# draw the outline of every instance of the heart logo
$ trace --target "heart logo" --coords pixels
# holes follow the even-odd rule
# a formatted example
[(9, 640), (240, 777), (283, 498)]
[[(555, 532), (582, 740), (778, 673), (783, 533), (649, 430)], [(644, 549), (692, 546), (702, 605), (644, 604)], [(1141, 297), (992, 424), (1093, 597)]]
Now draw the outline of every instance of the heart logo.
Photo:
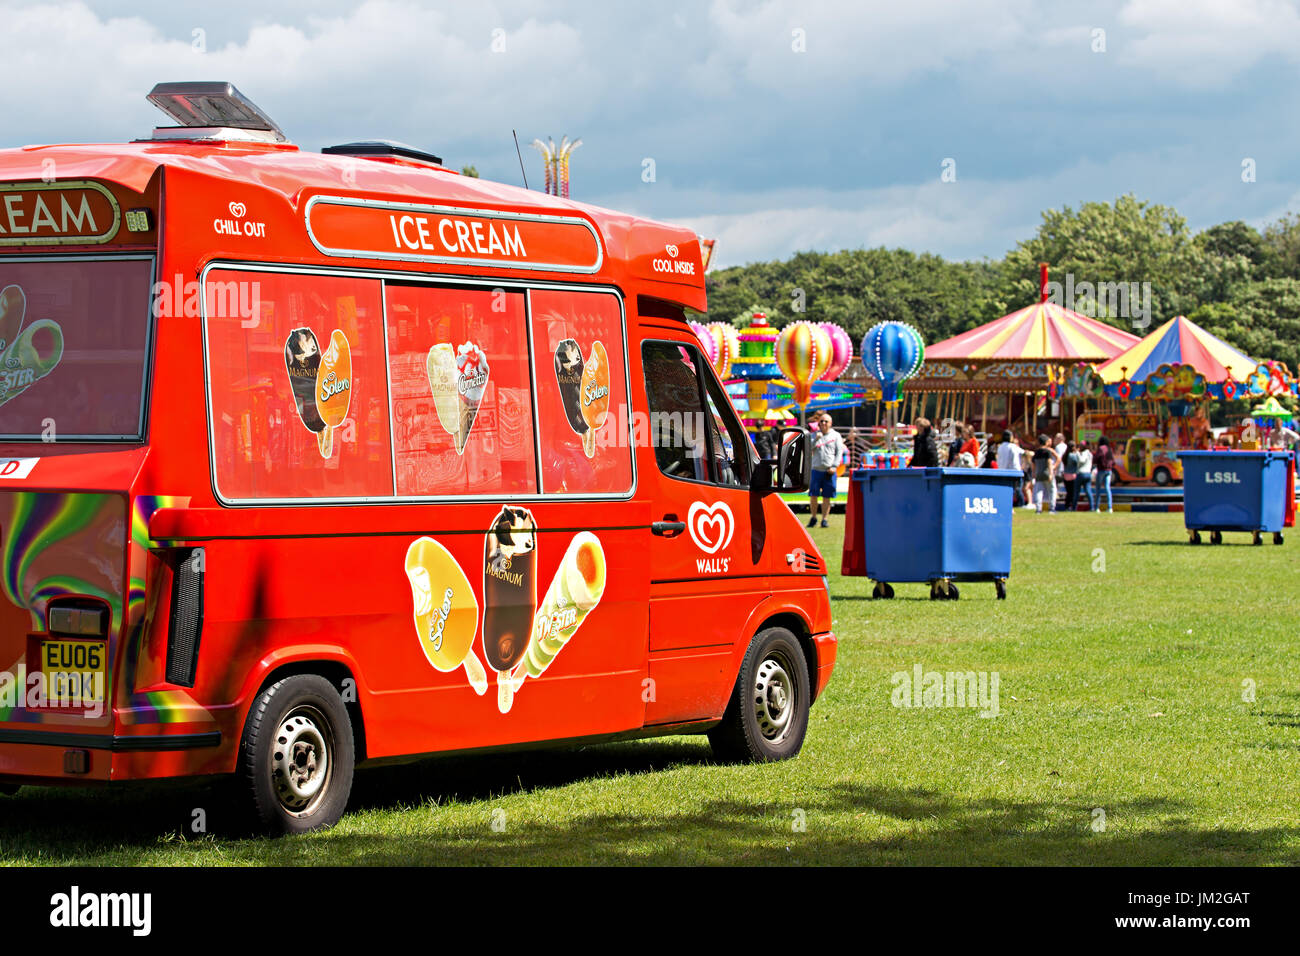
[(688, 512), (687, 524), (688, 532), (695, 543), (705, 554), (713, 554), (725, 548), (731, 541), (734, 531), (734, 517), (729, 507), (725, 502), (719, 501), (709, 505), (697, 501), (692, 504)]
[(230, 213), (236, 218), (243, 218), (247, 212), (246, 207), (243, 203), (237, 202), (231, 202), (228, 206)]

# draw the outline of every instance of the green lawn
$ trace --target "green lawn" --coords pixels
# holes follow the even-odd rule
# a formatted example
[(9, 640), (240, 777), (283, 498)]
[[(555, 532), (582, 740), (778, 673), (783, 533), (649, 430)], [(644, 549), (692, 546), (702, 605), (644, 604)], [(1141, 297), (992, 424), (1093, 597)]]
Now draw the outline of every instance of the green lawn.
[[(1035, 515), (1016, 512), (1014, 562), (1007, 601), (995, 601), (992, 584), (963, 584), (960, 602), (930, 602), (926, 585), (898, 585), (896, 601), (871, 602), (867, 580), (831, 578), (841, 659), (829, 688), (814, 708), (804, 752), (794, 761), (768, 766), (716, 766), (704, 738), (679, 738), (530, 754), (458, 758), (359, 773), (352, 812), (331, 832), (290, 839), (182, 838), (193, 808), (204, 807), (214, 827), (222, 812), (209, 790), (194, 787), (98, 792), (28, 788), (0, 802), (0, 862), (104, 864), (417, 863), (476, 864), (567, 863), (1279, 864), (1300, 862), (1300, 533), (1283, 547), (1251, 547), (1239, 533), (1221, 547), (1189, 547), (1179, 514)], [(925, 670), (998, 672), (1000, 714), (986, 720), (970, 709), (892, 707), (890, 675), (919, 663)], [(832, 568), (838, 568), (843, 517), (816, 535)], [(1256, 700), (1243, 701), (1243, 681), (1254, 681)]]

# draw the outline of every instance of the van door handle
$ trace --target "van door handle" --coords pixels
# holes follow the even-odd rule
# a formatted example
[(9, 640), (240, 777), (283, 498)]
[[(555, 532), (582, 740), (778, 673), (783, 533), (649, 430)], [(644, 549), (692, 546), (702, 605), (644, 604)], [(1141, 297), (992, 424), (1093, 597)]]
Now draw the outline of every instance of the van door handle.
[(681, 521), (671, 520), (654, 521), (651, 526), (651, 532), (655, 535), (667, 537), (671, 537), (675, 536), (686, 529), (686, 523)]

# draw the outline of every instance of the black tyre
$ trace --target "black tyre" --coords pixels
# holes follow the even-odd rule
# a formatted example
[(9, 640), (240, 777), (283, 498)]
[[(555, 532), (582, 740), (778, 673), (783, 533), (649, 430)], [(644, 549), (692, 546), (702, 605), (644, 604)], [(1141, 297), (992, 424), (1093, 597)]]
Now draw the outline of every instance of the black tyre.
[(885, 599), (894, 599), (895, 595), (895, 591), (889, 583), (883, 583), (883, 595)]
[(350, 718), (336, 688), (318, 675), (292, 675), (265, 688), (255, 700), (245, 726), (240, 751), (240, 776), (259, 826), (271, 833), (299, 833), (335, 824), (345, 810), (350, 793), (354, 766), (354, 742)]
[(1006, 597), (1006, 581), (999, 579), (995, 579), (995, 586), (996, 596), (998, 600), (1004, 600)]
[(1257, 531), (1252, 533), (1252, 546), (1258, 546), (1262, 545), (1262, 537), (1260, 532)]
[(1221, 544), (1223, 540), (1222, 533), (1216, 530), (1211, 532), (1210, 539), (1210, 543), (1213, 545), (1217, 545)]
[(1282, 545), (1284, 542), (1284, 536), (1282, 532), (1274, 532), (1273, 537), (1273, 543), (1276, 545)]
[(954, 584), (950, 584), (947, 592), (946, 600), (957, 601), (960, 595), (958, 587)]
[(1189, 544), (1194, 545), (1200, 545), (1202, 542), (1202, 537), (1198, 531), (1192, 531), (1189, 536)]
[(774, 627), (760, 632), (750, 644), (721, 723), (707, 734), (715, 754), (720, 760), (742, 762), (768, 762), (791, 758), (799, 752), (807, 729), (811, 692), (807, 662), (798, 640), (786, 628)]

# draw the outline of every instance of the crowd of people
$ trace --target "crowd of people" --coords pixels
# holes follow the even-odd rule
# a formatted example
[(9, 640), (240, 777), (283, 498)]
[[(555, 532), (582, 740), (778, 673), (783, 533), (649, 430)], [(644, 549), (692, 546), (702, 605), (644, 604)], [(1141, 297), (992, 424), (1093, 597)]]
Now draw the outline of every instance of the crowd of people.
[[(1091, 511), (1113, 513), (1112, 485), (1116, 459), (1107, 437), (1099, 438), (1094, 448), (1088, 441), (1068, 441), (1062, 432), (1052, 437), (1042, 434), (1031, 448), (1023, 447), (1018, 436), (1008, 430), (982, 454), (973, 426), (964, 425), (948, 448), (947, 463), (959, 467), (984, 467), (1021, 472), (1025, 479), (1016, 489), (1016, 504), (1026, 509), (1049, 514), (1058, 510), (1057, 497), (1064, 495), (1062, 510), (1076, 511), (1081, 501), (1086, 501)], [(909, 467), (938, 467), (942, 464), (932, 423), (924, 417), (915, 420), (914, 450)]]
[[(1067, 440), (1063, 433), (1039, 435), (1031, 447), (1022, 446), (1020, 438), (1010, 430), (1003, 431), (999, 440), (990, 439), (987, 449), (982, 450), (973, 425), (961, 425), (943, 457), (931, 421), (923, 417), (914, 420), (913, 452), (907, 463), (908, 467), (981, 467), (1020, 472), (1024, 479), (1015, 489), (1015, 506), (1050, 515), (1058, 510), (1077, 511), (1082, 501), (1094, 512), (1113, 513), (1112, 488), (1116, 457), (1106, 436), (1094, 443)], [(812, 470), (809, 492), (810, 515), (808, 527), (828, 527), (832, 505), (836, 498), (838, 469), (852, 455), (849, 444), (835, 428), (830, 413), (823, 413), (808, 423)], [(755, 442), (761, 458), (775, 458), (781, 445), (779, 428), (758, 433)], [(1065, 499), (1058, 509), (1058, 497)]]

